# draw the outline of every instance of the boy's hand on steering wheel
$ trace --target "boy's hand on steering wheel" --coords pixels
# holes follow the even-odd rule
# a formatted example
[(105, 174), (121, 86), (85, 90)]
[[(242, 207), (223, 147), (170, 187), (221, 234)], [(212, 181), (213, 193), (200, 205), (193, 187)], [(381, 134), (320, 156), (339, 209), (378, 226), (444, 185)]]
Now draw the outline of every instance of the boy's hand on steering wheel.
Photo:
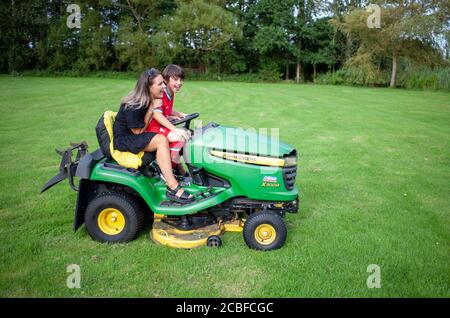
[(175, 115), (172, 115), (167, 117), (169, 120), (178, 120), (182, 118), (183, 118), (183, 117)]

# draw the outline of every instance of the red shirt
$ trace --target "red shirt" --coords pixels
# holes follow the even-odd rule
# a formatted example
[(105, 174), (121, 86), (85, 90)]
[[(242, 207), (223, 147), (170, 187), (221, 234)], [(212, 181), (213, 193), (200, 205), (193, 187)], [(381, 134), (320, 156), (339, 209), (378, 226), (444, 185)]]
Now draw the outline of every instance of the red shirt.
[[(166, 118), (172, 114), (173, 104), (174, 98), (173, 94), (171, 97), (166, 87), (163, 92), (162, 102), (162, 106), (154, 109), (153, 111), (156, 112), (161, 112)], [(160, 132), (160, 128), (166, 128), (160, 124), (155, 118), (152, 118), (152, 119), (148, 125), (146, 131), (149, 132)]]

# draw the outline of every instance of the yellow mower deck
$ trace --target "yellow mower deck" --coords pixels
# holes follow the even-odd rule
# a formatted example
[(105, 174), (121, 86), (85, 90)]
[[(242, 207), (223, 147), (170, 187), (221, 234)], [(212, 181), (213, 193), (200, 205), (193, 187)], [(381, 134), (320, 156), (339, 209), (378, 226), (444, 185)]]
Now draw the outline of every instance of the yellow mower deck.
[(175, 248), (190, 249), (205, 246), (209, 237), (214, 235), (219, 236), (227, 232), (242, 232), (244, 223), (244, 221), (238, 219), (225, 222), (221, 222), (210, 225), (192, 230), (180, 230), (162, 221), (166, 216), (155, 214), (152, 229), (150, 233), (151, 239), (156, 243)]

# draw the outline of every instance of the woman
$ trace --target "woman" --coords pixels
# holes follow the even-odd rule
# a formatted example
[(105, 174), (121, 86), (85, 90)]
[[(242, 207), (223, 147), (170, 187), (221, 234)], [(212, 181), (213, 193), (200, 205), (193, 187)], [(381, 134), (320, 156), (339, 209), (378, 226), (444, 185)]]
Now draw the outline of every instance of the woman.
[[(186, 192), (179, 185), (172, 172), (171, 160), (169, 146), (167, 138), (163, 135), (150, 132), (145, 132), (154, 108), (160, 106), (162, 102), (163, 90), (165, 87), (164, 80), (160, 72), (153, 68), (142, 73), (135, 87), (127, 96), (123, 98), (120, 108), (115, 120), (113, 132), (114, 134), (114, 148), (120, 151), (124, 151), (131, 152), (136, 154), (142, 151), (147, 152), (152, 152), (156, 151), (156, 157), (158, 164), (167, 184), (167, 197), (171, 200), (181, 203), (193, 202), (194, 197)], [(178, 133), (183, 134), (185, 131), (180, 129)]]

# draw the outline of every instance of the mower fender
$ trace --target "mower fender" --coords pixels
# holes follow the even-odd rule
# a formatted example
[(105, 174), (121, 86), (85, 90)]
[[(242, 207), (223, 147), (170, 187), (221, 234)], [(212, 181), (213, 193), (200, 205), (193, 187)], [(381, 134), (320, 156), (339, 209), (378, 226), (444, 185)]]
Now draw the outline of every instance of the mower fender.
[(77, 201), (75, 208), (73, 228), (75, 232), (84, 222), (85, 211), (89, 202), (89, 196), (95, 192), (95, 188), (90, 180), (86, 179), (80, 179)]
[(96, 191), (96, 187), (94, 187), (92, 182), (89, 180), (91, 172), (96, 163), (101, 160), (104, 156), (101, 150), (102, 149), (98, 149), (92, 153), (86, 153), (80, 160), (77, 167), (76, 174), (75, 174), (80, 180), (78, 188), (77, 205), (76, 203), (73, 228), (75, 232), (84, 222), (84, 216), (86, 208), (90, 200), (89, 199)]
[(100, 148), (98, 149), (92, 153), (86, 153), (80, 160), (77, 166), (76, 172), (75, 174), (78, 178), (83, 179), (89, 179), (90, 177), (91, 172), (96, 163), (101, 160), (104, 156)]

